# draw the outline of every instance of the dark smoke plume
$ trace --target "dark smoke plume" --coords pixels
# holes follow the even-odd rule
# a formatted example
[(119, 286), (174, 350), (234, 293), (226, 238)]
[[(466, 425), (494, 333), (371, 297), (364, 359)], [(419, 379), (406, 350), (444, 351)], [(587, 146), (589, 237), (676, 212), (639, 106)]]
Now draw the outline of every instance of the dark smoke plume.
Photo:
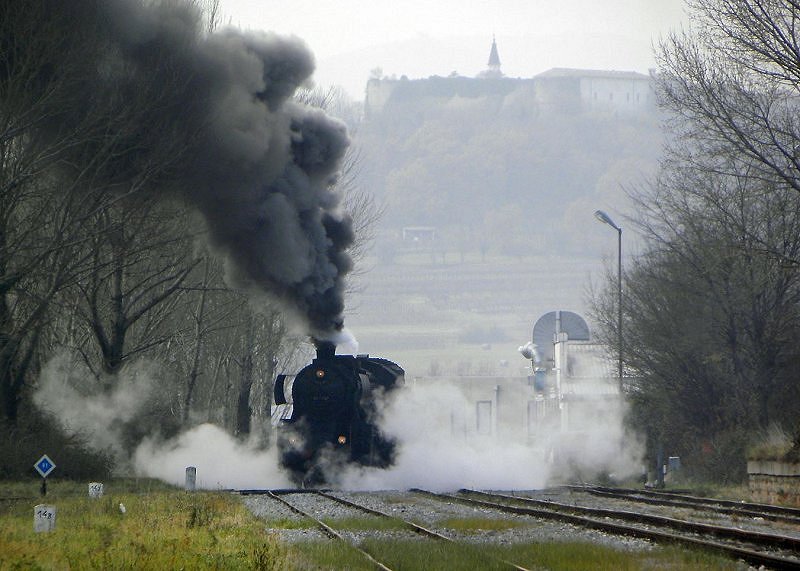
[[(161, 164), (146, 186), (154, 200), (160, 194), (179, 195), (198, 208), (207, 221), (213, 242), (232, 262), (237, 287), (257, 287), (279, 298), (306, 320), (312, 335), (326, 338), (342, 326), (344, 276), (352, 266), (346, 251), (354, 239), (350, 219), (339, 211), (339, 197), (330, 190), (349, 140), (343, 123), (291, 99), (298, 88), (306, 84), (313, 70), (313, 57), (301, 39), (265, 33), (245, 33), (232, 29), (206, 34), (198, 10), (188, 1), (82, 0), (22, 1), (26, 5), (49, 5), (55, 15), (48, 24), (63, 26), (74, 49), (64, 53), (81, 54), (82, 61), (56, 61), (50, 73), (72, 73), (73, 107), (61, 107), (56, 125), (47, 125), (51, 134), (87, 124), (86, 108), (118, 110), (107, 129), (121, 125), (117, 145), (126, 152), (112, 153), (105, 170), (109, 185), (119, 184)], [(79, 151), (84, 157), (92, 155), (91, 143)], [(124, 123), (126, 113), (136, 119)]]

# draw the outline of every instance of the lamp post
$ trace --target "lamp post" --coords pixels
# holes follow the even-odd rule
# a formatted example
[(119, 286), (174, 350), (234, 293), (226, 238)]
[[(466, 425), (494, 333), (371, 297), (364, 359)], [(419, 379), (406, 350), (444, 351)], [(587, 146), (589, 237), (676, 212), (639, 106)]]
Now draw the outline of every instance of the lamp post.
[(622, 229), (610, 218), (608, 214), (601, 210), (597, 210), (594, 214), (598, 220), (610, 226), (616, 230), (618, 234), (618, 277), (617, 281), (618, 291), (618, 310), (617, 314), (618, 322), (618, 373), (620, 394), (622, 394), (623, 386), (623, 356), (622, 349), (623, 345), (622, 330)]

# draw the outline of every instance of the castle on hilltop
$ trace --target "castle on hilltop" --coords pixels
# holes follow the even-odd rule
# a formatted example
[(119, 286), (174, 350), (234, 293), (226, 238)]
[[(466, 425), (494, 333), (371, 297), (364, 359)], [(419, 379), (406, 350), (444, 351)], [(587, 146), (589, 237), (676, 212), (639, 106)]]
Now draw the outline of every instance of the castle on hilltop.
[(537, 105), (543, 109), (566, 112), (591, 111), (608, 111), (618, 114), (650, 112), (656, 107), (652, 76), (630, 71), (591, 70), (563, 68), (553, 68), (530, 78), (509, 78), (503, 74), (496, 41), (493, 37), (487, 68), (474, 78), (452, 74), (448, 77), (434, 76), (424, 79), (409, 79), (404, 75), (400, 79), (371, 78), (366, 85), (365, 114), (366, 118), (381, 113), (386, 107), (404, 100), (428, 97), (439, 98), (450, 98), (455, 97), (474, 98), (498, 95), (504, 96), (518, 90), (525, 90)]

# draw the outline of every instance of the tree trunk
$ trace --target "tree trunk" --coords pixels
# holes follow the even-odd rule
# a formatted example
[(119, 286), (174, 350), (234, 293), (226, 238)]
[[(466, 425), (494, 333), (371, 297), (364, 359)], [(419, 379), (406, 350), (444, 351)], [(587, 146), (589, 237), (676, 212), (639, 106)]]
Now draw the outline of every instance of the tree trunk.
[(241, 370), (241, 375), (236, 413), (236, 419), (235, 434), (241, 437), (245, 437), (249, 435), (251, 430), (250, 423), (251, 412), (250, 401), (250, 396), (253, 383), (253, 367), (252, 356), (248, 354), (243, 360)]
[(8, 359), (3, 356), (0, 360), (0, 390), (2, 393), (2, 399), (3, 415), (11, 424), (15, 424), (18, 416), (19, 392), (16, 388), (20, 386), (16, 381), (15, 377), (11, 369), (11, 364)]
[(188, 376), (186, 393), (183, 407), (182, 424), (186, 427), (192, 403), (195, 387), (200, 374), (199, 368), (202, 349), (203, 333), (203, 326), (207, 293), (210, 263), (210, 259), (206, 256), (205, 263), (204, 276), (202, 286), (201, 297), (198, 303), (197, 313), (195, 315), (195, 340), (193, 353), (192, 366)]

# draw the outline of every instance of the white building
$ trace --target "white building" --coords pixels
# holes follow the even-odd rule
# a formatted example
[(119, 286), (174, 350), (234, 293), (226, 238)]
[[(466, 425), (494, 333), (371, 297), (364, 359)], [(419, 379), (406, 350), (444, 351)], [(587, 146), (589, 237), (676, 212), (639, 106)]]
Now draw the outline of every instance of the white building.
[(522, 90), (532, 103), (547, 111), (577, 112), (582, 111), (626, 113), (650, 112), (655, 109), (656, 100), (653, 89), (653, 77), (633, 71), (573, 69), (567, 68), (553, 68), (530, 78), (510, 78), (502, 73), (496, 44), (493, 40), (487, 69), (474, 78), (454, 75), (447, 77), (433, 76), (425, 79), (393, 78), (371, 78), (366, 85), (365, 114), (368, 118), (395, 104), (400, 104), (404, 101), (427, 98), (448, 99), (453, 97), (472, 98), (495, 95), (503, 95)]

